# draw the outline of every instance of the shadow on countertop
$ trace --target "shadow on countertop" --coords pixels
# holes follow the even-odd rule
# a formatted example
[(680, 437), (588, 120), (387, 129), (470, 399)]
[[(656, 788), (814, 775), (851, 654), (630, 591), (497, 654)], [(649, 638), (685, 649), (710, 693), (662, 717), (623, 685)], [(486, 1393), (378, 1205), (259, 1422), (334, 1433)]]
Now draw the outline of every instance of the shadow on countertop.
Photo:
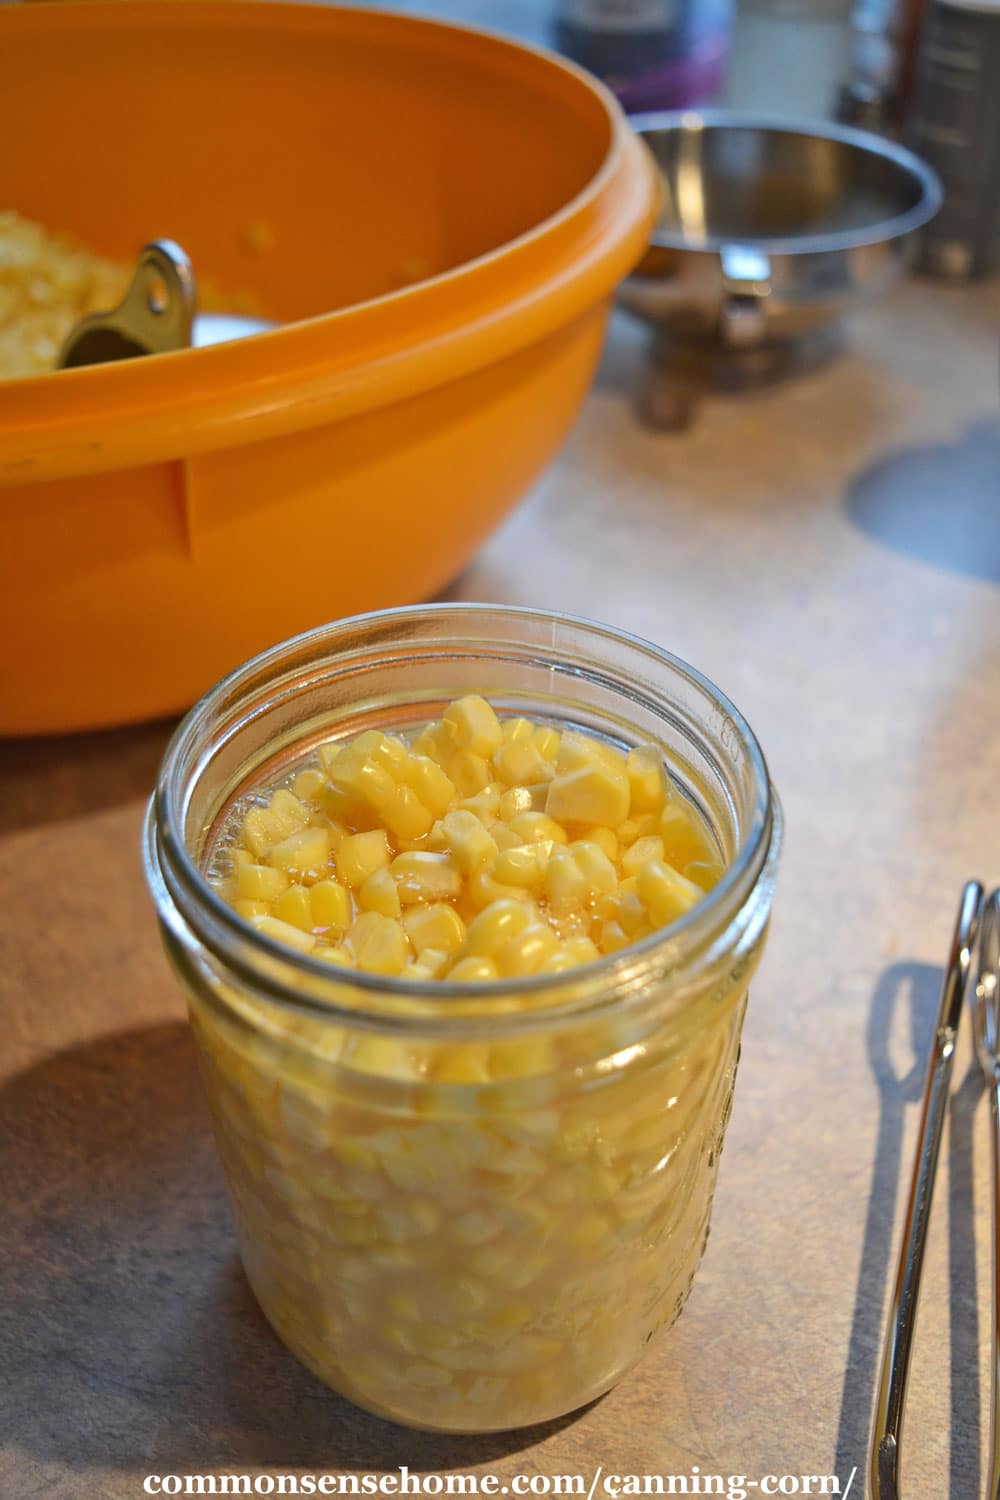
[(5, 1208), (0, 1231), (0, 1493), (36, 1493), (29, 1482), (55, 1464), (77, 1472), (101, 1465), (125, 1474), (121, 1495), (134, 1493), (130, 1473), (272, 1468), (440, 1470), (471, 1466), (528, 1447), (574, 1418), (519, 1432), (467, 1437), (412, 1432), (369, 1415), (327, 1390), (283, 1348), (260, 1312), (240, 1267), (191, 1040), (186, 1026), (176, 1023), (116, 1035), (47, 1058), (0, 1088), (0, 1191)]
[[(880, 1093), (879, 1125), (873, 1153), (873, 1170), (839, 1418), (835, 1472), (847, 1472), (868, 1451), (888, 1304), (902, 1230), (896, 1219), (897, 1194), (904, 1204), (914, 1161), (902, 1152), (908, 1114), (921, 1105), (943, 971), (921, 963), (896, 963), (882, 973), (871, 1004), (867, 1039), (869, 1063)], [(974, 1291), (977, 1281), (973, 1209), (973, 1156), (974, 1116), (984, 1089), (975, 1057), (965, 1077), (952, 1094), (949, 1107), (947, 1220), (950, 1346), (949, 1500), (962, 1500), (976, 1492), (980, 1470), (979, 1316)], [(910, 1065), (904, 1073), (897, 1065), (899, 1013), (902, 1006)], [(911, 1429), (904, 1442), (919, 1451), (920, 1431)], [(945, 1381), (945, 1352), (941, 1351), (938, 1374)]]
[(938, 568), (1000, 584), (1000, 415), (979, 419), (954, 441), (904, 448), (885, 455), (855, 478), (846, 497), (847, 514), (860, 529), (885, 546)]
[(70, 819), (104, 808), (144, 799), (150, 795), (164, 750), (178, 720), (173, 718), (129, 727), (58, 736), (0, 739), (0, 782), (6, 795), (0, 800), (0, 834)]

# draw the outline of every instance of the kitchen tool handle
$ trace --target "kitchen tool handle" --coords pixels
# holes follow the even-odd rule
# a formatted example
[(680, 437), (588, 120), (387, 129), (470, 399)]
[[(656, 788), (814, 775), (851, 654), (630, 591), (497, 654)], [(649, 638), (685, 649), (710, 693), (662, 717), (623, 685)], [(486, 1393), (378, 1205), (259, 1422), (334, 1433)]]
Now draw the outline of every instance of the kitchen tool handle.
[(194, 272), (186, 254), (178, 244), (166, 239), (150, 242), (141, 250), (132, 280), (120, 304), (112, 310), (83, 318), (71, 331), (60, 352), (58, 368), (71, 368), (190, 347), (197, 301)]
[(1000, 1500), (1000, 891), (994, 891), (984, 906), (980, 924), (978, 963), (974, 997), (974, 1021), (976, 1048), (990, 1094), (991, 1134), (991, 1182), (992, 1244), (991, 1392), (990, 1449), (986, 1491), (987, 1500)]
[(751, 245), (729, 244), (720, 250), (720, 264), (724, 293), (719, 315), (720, 333), (725, 343), (732, 348), (752, 347), (764, 341), (767, 331), (767, 301), (772, 291), (772, 268), (768, 256), (757, 247)]
[(976, 882), (968, 882), (963, 890), (942, 988), (925, 1085), (915, 1165), (911, 1183), (877, 1393), (870, 1454), (869, 1487), (870, 1500), (899, 1500), (900, 1449), (915, 1319), (935, 1177), (948, 1098), (957, 1033), (971, 965), (971, 956), (983, 903), (983, 888)]

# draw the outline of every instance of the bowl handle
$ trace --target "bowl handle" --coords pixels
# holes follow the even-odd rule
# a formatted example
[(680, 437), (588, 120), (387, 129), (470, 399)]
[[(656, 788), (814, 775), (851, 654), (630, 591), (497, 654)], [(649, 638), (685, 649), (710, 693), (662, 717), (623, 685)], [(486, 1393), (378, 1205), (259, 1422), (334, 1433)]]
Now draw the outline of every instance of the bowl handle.
[(724, 293), (719, 313), (719, 330), (724, 343), (731, 348), (750, 348), (763, 342), (767, 331), (767, 300), (771, 294), (771, 265), (768, 256), (754, 246), (732, 244), (721, 247), (720, 264)]

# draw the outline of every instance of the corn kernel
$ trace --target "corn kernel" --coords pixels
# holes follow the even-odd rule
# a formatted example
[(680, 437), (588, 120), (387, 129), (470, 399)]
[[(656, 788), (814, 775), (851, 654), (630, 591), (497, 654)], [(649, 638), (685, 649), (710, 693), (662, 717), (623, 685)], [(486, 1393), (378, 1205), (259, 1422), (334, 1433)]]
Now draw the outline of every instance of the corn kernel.
[(482, 911), (495, 902), (506, 899), (528, 900), (530, 894), (526, 889), (510, 887), (496, 880), (491, 870), (484, 869), (477, 872), (469, 878), (463, 894), (468, 907), (475, 911)]
[(515, 717), (504, 720), (502, 726), (502, 739), (505, 744), (533, 738), (535, 727), (531, 721), (523, 717)]
[(534, 892), (542, 886), (548, 861), (553, 847), (549, 841), (540, 841), (535, 843), (515, 846), (500, 853), (493, 868), (493, 878), (500, 884)]
[(628, 752), (626, 764), (630, 790), (630, 800), (629, 815), (634, 817), (649, 812), (660, 813), (667, 799), (669, 790), (666, 772), (662, 754), (652, 745), (641, 745)]
[(501, 726), (491, 705), (483, 698), (477, 695), (469, 695), (449, 705), (443, 717), (445, 725), (449, 727), (454, 743), (459, 749), (481, 757), (489, 757), (502, 741)]
[(314, 925), (309, 889), (301, 885), (291, 885), (277, 898), (271, 910), (275, 917), (305, 932), (312, 932)]
[(616, 888), (618, 880), (614, 865), (601, 848), (595, 843), (588, 840), (582, 840), (573, 844), (571, 850), (574, 860), (586, 883), (586, 898), (588, 902), (610, 893)]
[(398, 840), (417, 840), (428, 834), (434, 821), (431, 811), (424, 805), (410, 786), (404, 785), (397, 787), (393, 796), (382, 809), (381, 816), (390, 833)]
[(451, 806), (456, 796), (455, 787), (443, 769), (430, 756), (412, 755), (409, 761), (406, 776), (407, 784), (436, 819), (443, 817)]
[(337, 854), (337, 872), (341, 880), (352, 889), (360, 886), (375, 871), (388, 865), (391, 857), (388, 841), (384, 830), (376, 829), (344, 837)]
[(629, 939), (624, 930), (618, 922), (610, 921), (604, 923), (601, 927), (598, 940), (601, 952), (606, 955), (615, 953), (628, 945)]
[(534, 918), (533, 909), (525, 902), (508, 897), (494, 902), (478, 914), (468, 926), (465, 945), (467, 953), (474, 956), (495, 957), (506, 943), (530, 924)]
[(488, 956), (470, 956), (459, 959), (447, 973), (448, 980), (455, 983), (473, 983), (494, 981), (499, 977), (496, 965)]
[(639, 838), (656, 835), (659, 830), (659, 820), (656, 814), (648, 813), (626, 820), (615, 829), (621, 848), (631, 847)]
[(701, 888), (664, 862), (653, 862), (643, 867), (637, 875), (639, 896), (645, 905), (655, 927), (665, 926), (680, 917), (700, 900), (703, 894)]
[(699, 860), (690, 862), (681, 869), (686, 878), (698, 885), (706, 892), (712, 890), (722, 877), (725, 869), (720, 860)]
[(442, 767), (454, 752), (454, 746), (449, 729), (441, 720), (428, 723), (419, 733), (413, 743), (412, 750), (415, 755), (428, 757)]
[(328, 777), (334, 763), (341, 753), (346, 748), (348, 741), (332, 741), (319, 746), (317, 750), (317, 757), (324, 775)]
[(553, 726), (541, 725), (535, 729), (532, 737), (544, 760), (554, 763), (556, 762), (560, 746), (560, 734)]
[(292, 784), (292, 792), (300, 801), (317, 806), (327, 785), (327, 779), (323, 771), (317, 768), (308, 768), (298, 773)]
[[(542, 800), (542, 807), (536, 808), (532, 791), (527, 787), (514, 786), (507, 789), (500, 797), (497, 811), (499, 817), (505, 821), (509, 821), (520, 813), (535, 810), (543, 810), (544, 796)], [(543, 792), (547, 797), (547, 785)]]
[(323, 880), (312, 886), (309, 891), (312, 914), (312, 927), (339, 937), (347, 930), (351, 921), (351, 905), (350, 896), (346, 888), (333, 880)]
[(357, 895), (358, 904), (363, 910), (376, 912), (384, 916), (398, 918), (401, 911), (399, 896), (395, 882), (388, 867), (383, 866), (367, 877), (358, 890)]
[(567, 832), (554, 819), (543, 812), (530, 811), (518, 814), (510, 823), (510, 827), (523, 843), (539, 842), (546, 841), (559, 844), (566, 844), (568, 840)]
[(236, 870), (236, 893), (242, 899), (263, 902), (272, 902), (289, 886), (289, 876), (284, 870), (274, 869), (267, 865), (243, 864)]
[(317, 874), (326, 867), (331, 847), (331, 834), (327, 828), (310, 826), (297, 831), (272, 847), (267, 854), (268, 863), (278, 869)]
[(469, 751), (459, 751), (449, 759), (446, 769), (460, 796), (468, 798), (481, 791), (489, 785), (492, 779), (490, 764), (486, 759)]
[(252, 924), (259, 934), (303, 953), (310, 953), (316, 944), (314, 938), (296, 927), (271, 915), (252, 917)]
[(411, 907), (403, 917), (403, 928), (416, 953), (422, 957), (426, 950), (439, 950), (448, 955), (455, 954), (464, 942), (466, 933), (465, 925), (454, 908), (442, 902), (436, 902), (429, 905)]
[(443, 978), (453, 957), (449, 953), (431, 948), (425, 948), (416, 960), (409, 961), (404, 971), (405, 977), (424, 981)]
[(490, 867), (497, 859), (497, 845), (474, 812), (456, 808), (442, 820), (442, 829), (455, 864), (462, 873), (468, 876), (480, 869)]
[(390, 867), (398, 890), (400, 901), (405, 905), (421, 902), (432, 902), (457, 898), (462, 888), (461, 875), (448, 854), (419, 851), (409, 851), (396, 856)]
[(651, 860), (664, 861), (664, 847), (662, 838), (658, 836), (645, 836), (637, 839), (626, 851), (622, 858), (622, 870), (626, 876), (636, 875), (643, 864)]
[(407, 938), (399, 922), (375, 912), (365, 912), (357, 918), (348, 931), (347, 940), (356, 957), (358, 968), (363, 971), (392, 977), (402, 973), (410, 954)]
[(266, 915), (270, 913), (271, 903), (266, 901), (249, 899), (234, 899), (232, 903), (234, 911), (245, 920), (249, 920), (253, 917)]
[(507, 977), (525, 977), (535, 974), (548, 959), (559, 950), (560, 940), (552, 928), (544, 922), (538, 921), (529, 924), (507, 941), (495, 957), (501, 974)]
[(554, 765), (542, 755), (535, 740), (531, 738), (515, 740), (503, 745), (493, 754), (493, 766), (499, 780), (509, 787), (550, 781), (554, 773)]
[(667, 861), (679, 869), (692, 862), (713, 862), (718, 860), (718, 852), (705, 829), (699, 822), (695, 814), (680, 797), (675, 797), (664, 809), (659, 824), (659, 832), (663, 840)]
[(487, 829), (491, 829), (497, 815), (501, 791), (500, 783), (490, 782), (480, 791), (459, 801), (457, 806), (461, 810), (471, 812), (478, 817)]
[(626, 773), (602, 762), (595, 760), (565, 772), (558, 772), (550, 784), (545, 813), (562, 822), (617, 825), (624, 821), (628, 813), (629, 787)]

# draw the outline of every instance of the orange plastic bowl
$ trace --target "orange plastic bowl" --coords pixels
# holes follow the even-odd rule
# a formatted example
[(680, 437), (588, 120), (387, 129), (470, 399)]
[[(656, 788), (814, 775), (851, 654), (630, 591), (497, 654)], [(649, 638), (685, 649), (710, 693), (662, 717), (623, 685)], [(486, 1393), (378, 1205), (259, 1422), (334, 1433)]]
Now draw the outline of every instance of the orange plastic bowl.
[(172, 236), (218, 284), (253, 291), (282, 328), (247, 341), (0, 385), (0, 479), (5, 541), (0, 553), (0, 733), (29, 733), (99, 726), (174, 711), (263, 645), (332, 617), (426, 598), (456, 574), (558, 447), (591, 381), (613, 290), (644, 250), (655, 209), (654, 171), (610, 96), (585, 74), (549, 56), (492, 35), (385, 13), (233, 0), (0, 7), (0, 137), (18, 144), (5, 158), (3, 204), (126, 260), (150, 237)]

